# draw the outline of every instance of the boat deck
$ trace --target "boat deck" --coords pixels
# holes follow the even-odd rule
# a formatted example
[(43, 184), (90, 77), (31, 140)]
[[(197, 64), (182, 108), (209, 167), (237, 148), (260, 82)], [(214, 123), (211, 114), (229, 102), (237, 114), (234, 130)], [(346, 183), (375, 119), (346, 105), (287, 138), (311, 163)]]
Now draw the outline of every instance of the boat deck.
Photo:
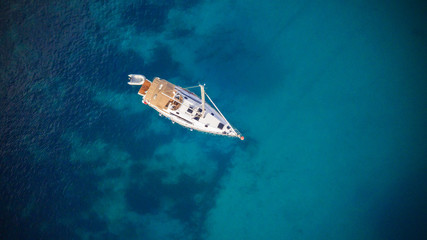
[[(153, 81), (144, 98), (149, 104), (157, 107), (157, 108), (165, 110), (168, 106), (170, 102), (177, 101), (180, 99), (174, 99), (175, 89), (175, 85), (163, 79), (156, 77)], [(179, 108), (179, 102), (177, 108)]]
[(147, 80), (145, 80), (141, 86), (141, 87), (138, 93), (139, 95), (144, 96), (149, 88), (150, 88), (151, 84), (151, 82)]
[(214, 108), (204, 101), (205, 94), (203, 86), (200, 86), (201, 90), (201, 97), (186, 89), (175, 85), (165, 80), (158, 77), (154, 78), (152, 82), (148, 80), (142, 75), (129, 75), (131, 81), (128, 83), (131, 85), (142, 85), (137, 93), (143, 97), (143, 102), (153, 108), (160, 113), (160, 116), (164, 116), (171, 120), (173, 123), (177, 123), (192, 130), (197, 130), (203, 132), (219, 135), (238, 137), (242, 140), (244, 139), (238, 131), (234, 129), (221, 113), (209, 97), (207, 96), (214, 106)]

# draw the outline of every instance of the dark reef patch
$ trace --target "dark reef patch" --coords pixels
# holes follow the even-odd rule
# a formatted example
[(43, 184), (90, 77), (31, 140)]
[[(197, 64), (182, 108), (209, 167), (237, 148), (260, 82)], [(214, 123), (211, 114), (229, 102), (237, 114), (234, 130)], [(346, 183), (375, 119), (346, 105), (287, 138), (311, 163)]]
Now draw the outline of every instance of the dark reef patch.
[(163, 44), (159, 43), (153, 50), (152, 59), (150, 59), (150, 64), (147, 64), (147, 68), (152, 72), (156, 74), (162, 73), (162, 76), (158, 76), (164, 79), (169, 79), (167, 78), (175, 77), (179, 75), (180, 64), (174, 60), (173, 60), (171, 51), (169, 47)]
[(202, 1), (198, 0), (191, 0), (187, 1), (183, 0), (177, 0), (173, 1), (142, 1), (138, 3), (134, 3), (130, 5), (127, 9), (122, 12), (121, 18), (124, 25), (135, 26), (136, 30), (140, 32), (159, 33), (164, 31), (168, 21), (168, 17), (169, 11), (175, 8), (182, 10), (186, 10), (194, 7)]
[(165, 192), (167, 196), (175, 201), (173, 208), (170, 210), (169, 214), (173, 217), (181, 220), (185, 222), (190, 223), (196, 219), (193, 219), (195, 212), (199, 212), (201, 205), (195, 201), (195, 195), (204, 193), (205, 184), (197, 181), (197, 180), (186, 175), (182, 175), (178, 183), (165, 185)]
[(149, 1), (144, 1), (138, 4), (133, 4), (125, 10), (122, 14), (122, 18), (123, 24), (128, 25), (133, 25), (138, 32), (161, 32), (164, 30), (167, 19), (168, 12), (172, 8), (172, 4), (162, 3), (157, 3)]
[(130, 184), (126, 192), (126, 200), (128, 205), (131, 210), (141, 214), (157, 213), (161, 206), (162, 197), (164, 197), (164, 186), (161, 182), (161, 178), (165, 175), (161, 172), (152, 172), (150, 173), (140, 173), (144, 181), (145, 182), (141, 182)]

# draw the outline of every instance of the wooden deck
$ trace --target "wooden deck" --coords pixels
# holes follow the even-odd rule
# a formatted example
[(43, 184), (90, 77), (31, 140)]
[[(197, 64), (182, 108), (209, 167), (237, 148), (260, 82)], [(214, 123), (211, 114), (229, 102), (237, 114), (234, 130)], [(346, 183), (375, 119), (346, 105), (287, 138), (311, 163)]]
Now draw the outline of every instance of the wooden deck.
[(145, 97), (144, 98), (149, 104), (154, 106), (160, 109), (166, 109), (170, 101), (173, 100), (174, 95), (174, 91), (175, 85), (163, 79), (156, 77), (153, 81)]
[(151, 84), (152, 83), (147, 80), (145, 80), (138, 93), (139, 95), (144, 96), (149, 88), (150, 88)]

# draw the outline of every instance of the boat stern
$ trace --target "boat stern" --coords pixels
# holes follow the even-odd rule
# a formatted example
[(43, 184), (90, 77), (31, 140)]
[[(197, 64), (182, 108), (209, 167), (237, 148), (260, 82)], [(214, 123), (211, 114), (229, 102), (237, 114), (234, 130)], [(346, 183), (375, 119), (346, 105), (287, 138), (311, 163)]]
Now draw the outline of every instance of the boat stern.
[(129, 77), (129, 81), (128, 84), (131, 85), (141, 85), (141, 87), (139, 91), (138, 92), (139, 95), (144, 96), (150, 87), (151, 85), (151, 81), (147, 80), (145, 76), (144, 75), (134, 74), (129, 74), (128, 77)]

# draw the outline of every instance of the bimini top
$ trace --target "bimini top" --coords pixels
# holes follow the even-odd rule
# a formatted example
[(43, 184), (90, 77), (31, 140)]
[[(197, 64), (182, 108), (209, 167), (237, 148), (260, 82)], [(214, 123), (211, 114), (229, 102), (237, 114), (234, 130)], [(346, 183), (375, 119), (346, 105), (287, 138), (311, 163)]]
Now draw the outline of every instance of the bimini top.
[(175, 85), (165, 80), (156, 77), (151, 84), (151, 85), (147, 91), (144, 99), (152, 105), (160, 109), (166, 109), (169, 103), (169, 102), (173, 101), (175, 93)]

